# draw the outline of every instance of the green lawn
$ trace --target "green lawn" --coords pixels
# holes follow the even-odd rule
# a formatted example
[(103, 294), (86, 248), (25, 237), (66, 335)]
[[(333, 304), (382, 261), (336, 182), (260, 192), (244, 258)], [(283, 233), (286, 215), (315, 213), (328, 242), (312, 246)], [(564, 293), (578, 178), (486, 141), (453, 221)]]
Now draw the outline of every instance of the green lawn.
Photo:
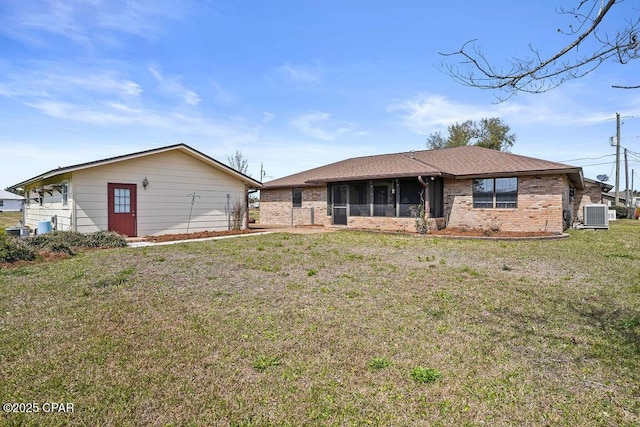
[(612, 223), (610, 231), (572, 231), (569, 239), (550, 241), (474, 241), (347, 231), (307, 235), (275, 234), (167, 246), (88, 251), (66, 260), (1, 269), (0, 276), (0, 395), (2, 402), (73, 403), (74, 413), (0, 414), (0, 425), (74, 425), (129, 426), (147, 425), (294, 426), (308, 425), (481, 426), (543, 425), (590, 426), (640, 426), (640, 221), (623, 220)]

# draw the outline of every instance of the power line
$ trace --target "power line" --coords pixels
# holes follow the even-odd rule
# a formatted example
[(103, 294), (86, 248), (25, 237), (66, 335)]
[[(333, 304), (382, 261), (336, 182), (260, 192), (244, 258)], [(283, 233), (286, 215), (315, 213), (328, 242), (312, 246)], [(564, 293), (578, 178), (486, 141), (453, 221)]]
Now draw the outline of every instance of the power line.
[(560, 163), (577, 161), (584, 160), (598, 160), (607, 157), (611, 156), (615, 156), (615, 154), (608, 154), (598, 157), (593, 157), (581, 158), (565, 160), (560, 161)]
[(590, 167), (594, 166), (607, 165), (612, 164), (615, 168), (615, 161), (613, 162), (608, 162), (598, 163), (583, 165), (580, 167)]

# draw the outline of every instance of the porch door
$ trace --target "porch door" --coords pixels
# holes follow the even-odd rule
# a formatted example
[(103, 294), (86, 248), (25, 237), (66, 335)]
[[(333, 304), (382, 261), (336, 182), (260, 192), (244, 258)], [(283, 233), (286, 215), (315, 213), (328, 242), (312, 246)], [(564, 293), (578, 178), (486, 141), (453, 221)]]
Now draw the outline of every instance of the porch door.
[(126, 184), (108, 183), (108, 230), (116, 232), (129, 237), (133, 237), (137, 235), (137, 220), (136, 216), (137, 206), (137, 199), (136, 184)]
[(334, 225), (347, 225), (347, 185), (337, 185), (332, 187), (333, 213), (332, 211)]
[(374, 185), (373, 189), (374, 193), (374, 216), (387, 216), (388, 211), (393, 208), (389, 203), (389, 187), (388, 183), (383, 185)]
[(430, 216), (436, 218), (444, 216), (444, 211), (443, 207), (444, 203), (443, 186), (443, 181), (441, 177), (437, 177), (429, 182), (429, 194)]

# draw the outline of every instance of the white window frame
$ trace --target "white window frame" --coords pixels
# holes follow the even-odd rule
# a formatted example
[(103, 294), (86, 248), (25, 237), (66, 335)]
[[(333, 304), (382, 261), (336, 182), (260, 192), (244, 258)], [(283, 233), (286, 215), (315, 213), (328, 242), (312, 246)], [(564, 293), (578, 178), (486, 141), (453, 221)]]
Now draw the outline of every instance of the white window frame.
[(68, 190), (69, 188), (68, 181), (64, 181), (62, 184), (61, 189), (62, 204), (63, 208), (68, 208)]

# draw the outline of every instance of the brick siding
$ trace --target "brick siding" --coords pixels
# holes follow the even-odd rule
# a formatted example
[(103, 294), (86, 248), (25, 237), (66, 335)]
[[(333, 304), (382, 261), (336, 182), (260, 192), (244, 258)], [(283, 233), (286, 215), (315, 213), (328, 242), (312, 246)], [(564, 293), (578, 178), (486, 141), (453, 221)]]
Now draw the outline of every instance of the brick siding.
[(445, 209), (445, 217), (448, 217), (447, 226), (476, 229), (481, 228), (496, 227), (503, 231), (543, 231), (555, 233), (563, 232), (563, 193), (569, 189), (566, 177), (559, 175), (552, 176), (518, 177), (518, 200), (516, 209), (483, 209), (473, 208), (473, 180), (445, 180), (444, 185)]
[[(495, 227), (503, 231), (543, 231), (560, 234), (564, 229), (563, 210), (570, 209), (574, 218), (580, 216), (583, 204), (600, 202), (600, 187), (589, 186), (584, 190), (576, 190), (572, 199), (570, 195), (571, 184), (565, 175), (518, 176), (518, 204), (516, 209), (483, 209), (473, 208), (473, 180), (464, 180), (444, 179), (444, 214), (447, 227), (457, 227), (473, 229), (484, 229)], [(304, 187), (302, 193), (302, 208), (292, 208), (292, 188), (261, 190), (260, 224), (297, 225), (311, 225), (310, 208), (314, 208), (314, 224), (332, 225), (332, 217), (327, 216), (327, 186), (323, 185), (314, 187)], [(379, 217), (349, 217), (347, 227), (388, 231), (416, 232), (415, 218)], [(439, 218), (437, 226), (442, 229), (443, 220)]]
[(292, 188), (261, 190), (260, 195), (260, 216), (259, 223), (271, 225), (312, 225), (311, 208), (313, 208), (313, 224), (327, 225), (327, 186), (318, 186), (316, 187), (304, 187), (302, 190), (302, 200), (301, 207), (293, 208)]

